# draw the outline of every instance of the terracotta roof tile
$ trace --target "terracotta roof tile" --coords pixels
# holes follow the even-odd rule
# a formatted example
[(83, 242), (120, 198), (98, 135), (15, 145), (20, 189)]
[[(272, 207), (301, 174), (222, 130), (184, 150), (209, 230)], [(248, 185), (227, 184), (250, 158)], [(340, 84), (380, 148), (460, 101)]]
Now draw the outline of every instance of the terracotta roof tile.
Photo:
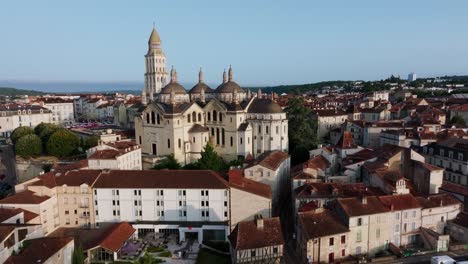
[(0, 208), (0, 223), (2, 223), (7, 220), (23, 212), (23, 210), (18, 208)]
[(430, 208), (448, 206), (454, 205), (461, 204), (461, 201), (460, 201), (452, 195), (450, 194), (446, 194), (442, 193), (444, 194), (438, 194), (432, 195), (428, 197), (417, 197), (418, 202), (420, 203), (423, 208)]
[(452, 222), (458, 225), (463, 226), (463, 227), (468, 228), (468, 213), (464, 212), (460, 212), (457, 216)]
[(326, 210), (322, 210), (318, 212), (310, 211), (311, 212), (298, 213), (298, 218), (299, 224), (305, 232), (308, 239), (310, 239), (327, 236), (345, 233), (349, 232), (348, 228), (333, 212)]
[(445, 181), (444, 181), (442, 185), (443, 186), (439, 188), (444, 191), (461, 195), (466, 196), (468, 196), (468, 187), (466, 186), (461, 185)]
[(119, 156), (123, 154), (125, 154), (125, 152), (113, 149), (104, 149), (102, 150), (96, 150), (92, 155), (87, 158), (90, 159), (115, 159)]
[(348, 216), (356, 216), (376, 214), (387, 212), (388, 210), (379, 200), (376, 196), (369, 196), (367, 197), (363, 197), (362, 199), (353, 197), (354, 198), (341, 198), (337, 200), (338, 203)]
[(63, 248), (68, 244), (74, 240), (71, 238), (60, 238), (45, 237), (41, 238), (28, 240), (30, 242), (29, 246), (24, 249), (20, 254), (11, 256), (6, 260), (5, 264), (30, 263), (45, 263), (51, 257)]
[(251, 221), (239, 222), (229, 236), (229, 239), (233, 247), (238, 250), (251, 249), (273, 246), (285, 244), (284, 243), (279, 216), (272, 218), (263, 219), (263, 227), (258, 227), (255, 220)]
[(13, 225), (4, 225), (0, 224), (0, 242), (4, 241), (6, 239), (12, 234), (15, 229), (15, 226)]
[(21, 192), (5, 198), (1, 200), (0, 199), (0, 204), (39, 204), (49, 199), (51, 197), (44, 195), (45, 196), (40, 196), (31, 191), (27, 190), (22, 192)]
[(394, 195), (380, 196), (379, 199), (388, 209), (392, 210), (406, 210), (410, 209), (421, 208), (422, 207), (416, 198), (411, 194), (403, 194), (399, 195)]
[(287, 153), (277, 150), (275, 151), (268, 151), (263, 153), (253, 161), (254, 162), (247, 167), (251, 167), (256, 165), (260, 165), (267, 168), (272, 170), (276, 170), (281, 164), (284, 161), (290, 157)]
[(229, 185), (228, 182), (215, 172), (207, 170), (145, 170), (141, 171), (133, 170), (112, 170), (108, 171), (103, 171), (95, 183), (93, 188), (158, 188), (179, 189), (177, 188), (194, 189), (204, 188), (211, 189), (228, 189)]
[(102, 238), (98, 245), (114, 252), (118, 252), (125, 242), (133, 235), (136, 230), (129, 223), (125, 222), (120, 223), (116, 224), (110, 228)]

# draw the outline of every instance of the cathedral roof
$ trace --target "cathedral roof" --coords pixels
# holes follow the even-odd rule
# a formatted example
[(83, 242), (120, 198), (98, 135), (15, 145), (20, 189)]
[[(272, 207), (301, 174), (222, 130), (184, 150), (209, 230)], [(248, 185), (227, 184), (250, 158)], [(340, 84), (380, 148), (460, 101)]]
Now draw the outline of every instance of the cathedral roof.
[(163, 94), (171, 94), (173, 90), (175, 94), (187, 94), (187, 92), (184, 87), (177, 82), (171, 82), (165, 86), (161, 91), (160, 93)]
[(276, 102), (271, 99), (261, 98), (255, 98), (251, 104), (250, 105), (247, 112), (250, 113), (283, 113), (282, 109)]
[(171, 105), (173, 104), (156, 103), (158, 107), (162, 109), (164, 112), (164, 114), (178, 114), (183, 112), (193, 104), (191, 103), (182, 103)]
[(223, 83), (216, 88), (215, 92), (218, 93), (233, 93), (235, 89), (238, 93), (243, 93), (245, 92), (236, 82), (232, 81), (228, 81), (224, 83)]
[(208, 128), (201, 126), (203, 125), (198, 124), (194, 124), (189, 130), (188, 132), (191, 133), (207, 132), (209, 131)]
[(203, 82), (199, 82), (191, 89), (189, 93), (192, 94), (196, 94), (201, 93), (201, 92), (203, 89), (205, 93), (213, 93), (213, 89), (211, 89), (208, 85)]
[(154, 44), (158, 43), (162, 43), (161, 42), (159, 35), (156, 30), (154, 26), (153, 29), (151, 33), (150, 37), (148, 41), (149, 44), (154, 43)]

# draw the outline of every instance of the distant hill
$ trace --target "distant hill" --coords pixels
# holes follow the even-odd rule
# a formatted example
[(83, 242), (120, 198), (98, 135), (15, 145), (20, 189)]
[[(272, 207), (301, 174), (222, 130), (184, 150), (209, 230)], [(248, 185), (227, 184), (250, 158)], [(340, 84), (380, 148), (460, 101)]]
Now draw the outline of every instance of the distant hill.
[(336, 86), (341, 87), (349, 85), (353, 82), (350, 81), (322, 81), (324, 82), (311, 83), (307, 84), (289, 85), (273, 86), (255, 87), (251, 87), (245, 88), (250, 90), (255, 93), (259, 88), (263, 90), (261, 91), (267, 93), (274, 92), (278, 94), (287, 93), (293, 93), (297, 94), (316, 91), (324, 87), (329, 86), (331, 87)]
[(41, 92), (32, 90), (26, 90), (13, 88), (7, 87), (0, 87), (0, 96), (12, 96), (31, 95), (42, 95), (45, 93)]

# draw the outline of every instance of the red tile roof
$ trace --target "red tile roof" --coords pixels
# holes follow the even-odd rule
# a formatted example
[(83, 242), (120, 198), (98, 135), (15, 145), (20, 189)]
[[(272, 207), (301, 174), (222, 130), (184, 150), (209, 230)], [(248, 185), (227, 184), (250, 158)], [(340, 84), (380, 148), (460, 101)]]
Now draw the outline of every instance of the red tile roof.
[(0, 242), (4, 241), (6, 239), (12, 234), (15, 229), (15, 226), (13, 225), (1, 225), (0, 223)]
[(288, 154), (282, 151), (277, 150), (275, 151), (269, 151), (265, 152), (255, 159), (252, 164), (251, 164), (247, 167), (251, 167), (256, 165), (260, 165), (269, 169), (274, 170), (278, 169), (278, 168), (282, 163), (284, 161), (289, 158)]
[(7, 220), (23, 212), (23, 210), (18, 208), (0, 208), (0, 223), (2, 223)]
[(248, 179), (244, 177), (240, 177), (240, 179), (232, 180), (234, 179), (229, 179), (229, 183), (230, 187), (244, 191), (261, 196), (267, 198), (271, 199), (272, 198), (272, 194), (271, 187), (268, 185), (263, 183)]
[(315, 201), (311, 201), (307, 203), (302, 205), (298, 208), (298, 212), (306, 212), (316, 210), (318, 207), (317, 203)]
[(103, 171), (95, 183), (93, 188), (160, 188), (177, 189), (181, 188), (188, 189), (200, 189), (204, 188), (209, 189), (229, 189), (229, 183), (214, 171), (206, 170), (145, 170), (141, 171), (135, 170), (111, 170), (109, 171)]
[(337, 143), (336, 145), (338, 148), (345, 149), (352, 148), (356, 148), (356, 147), (353, 136), (350, 131), (344, 131), (343, 135)]
[(88, 160), (86, 159), (87, 160), (83, 160), (73, 163), (64, 165), (62, 164), (54, 164), (52, 168), (52, 171), (57, 172), (63, 172), (61, 173), (71, 170), (86, 169), (88, 166)]
[(418, 208), (422, 208), (421, 204), (418, 201), (412, 194), (403, 194), (399, 195), (394, 195), (380, 196), (379, 199), (388, 209), (393, 210), (405, 210)]
[(462, 226), (466, 228), (468, 228), (468, 213), (464, 212), (460, 212), (457, 216), (452, 222), (455, 224)]
[(73, 238), (60, 238), (45, 237), (41, 238), (28, 240), (30, 244), (23, 251), (17, 255), (13, 255), (8, 258), (5, 262), (5, 264), (31, 263), (45, 263), (51, 257), (71, 242), (73, 242)]
[(337, 202), (346, 214), (351, 217), (365, 215), (369, 215), (383, 213), (389, 210), (381, 203), (377, 197), (373, 196), (367, 196), (369, 197), (357, 198), (356, 197), (350, 198), (343, 198), (337, 199)]
[(350, 231), (347, 226), (342, 222), (340, 218), (336, 216), (333, 212), (323, 209), (319, 212), (309, 211), (311, 212), (298, 213), (298, 220), (299, 224), (304, 231), (308, 239), (310, 239), (333, 235), (346, 233)]
[(117, 253), (127, 240), (130, 239), (136, 230), (129, 223), (125, 222), (121, 222), (116, 224), (110, 228), (104, 235), (98, 244), (97, 245)]
[(230, 241), (232, 246), (237, 250), (253, 249), (258, 248), (282, 245), (284, 244), (280, 221), (279, 217), (263, 219), (263, 227), (258, 227), (255, 220), (251, 221), (239, 222), (229, 236)]
[(45, 196), (40, 196), (31, 191), (27, 190), (22, 192), (21, 192), (5, 198), (1, 200), (0, 199), (0, 204), (39, 204), (49, 199), (51, 197), (44, 195)]
[(461, 195), (466, 196), (468, 196), (468, 187), (466, 186), (461, 185), (453, 183), (446, 181), (444, 181), (442, 185), (443, 186), (439, 188), (444, 191)]
[(432, 195), (428, 197), (417, 197), (418, 202), (420, 203), (423, 208), (430, 208), (448, 206), (454, 205), (458, 205), (463, 204), (459, 200), (452, 195), (443, 193), (444, 194), (438, 194)]
[(103, 150), (96, 150), (92, 155), (87, 158), (90, 159), (115, 159), (119, 156), (123, 154), (125, 154), (125, 152), (122, 152), (118, 150), (110, 149), (105, 149)]

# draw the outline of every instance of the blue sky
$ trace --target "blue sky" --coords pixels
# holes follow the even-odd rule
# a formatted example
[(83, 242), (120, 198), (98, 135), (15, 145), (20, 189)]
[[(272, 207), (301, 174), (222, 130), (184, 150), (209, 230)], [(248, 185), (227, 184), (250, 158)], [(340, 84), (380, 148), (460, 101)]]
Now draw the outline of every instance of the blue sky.
[(235, 78), (241, 85), (271, 85), (305, 83), (341, 79), (360, 79), (371, 80), (384, 78), (392, 74), (405, 76), (413, 70), (420, 76), (431, 76), (443, 74), (468, 74), (468, 1), (457, 0), (449, 1), (414, 0), (410, 1), (348, 1), (276, 1), (272, 0), (228, 1), (159, 0), (145, 1), (114, 0), (110, 1), (18, 1), (3, 1), (0, 11), (0, 79), (56, 81), (143, 81), (144, 61), (148, 38), (154, 20), (161, 37), (169, 65), (174, 65), (179, 73), (179, 80), (185, 83), (196, 82), (198, 67), (203, 66), (207, 82), (214, 84), (221, 82), (223, 68), (233, 65)]

